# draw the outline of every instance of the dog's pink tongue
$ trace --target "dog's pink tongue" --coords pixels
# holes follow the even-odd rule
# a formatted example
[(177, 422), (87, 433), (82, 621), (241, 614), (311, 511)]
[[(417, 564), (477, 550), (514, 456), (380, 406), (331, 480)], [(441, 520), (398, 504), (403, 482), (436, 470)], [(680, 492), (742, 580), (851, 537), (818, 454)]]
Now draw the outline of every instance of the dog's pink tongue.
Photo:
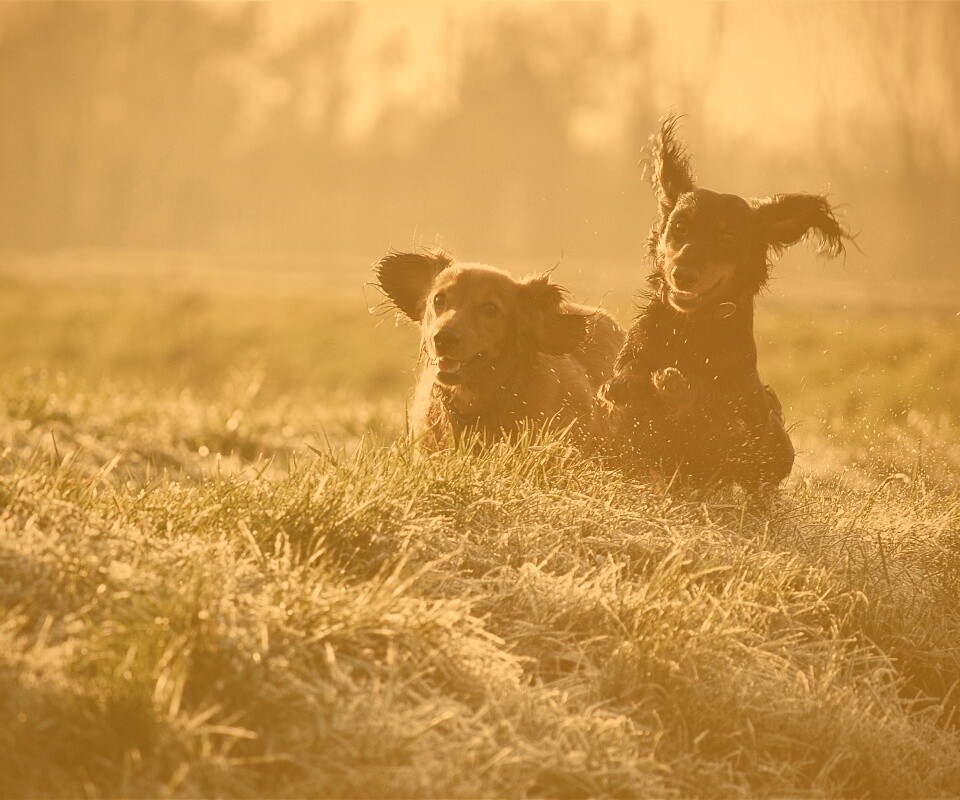
[(441, 373), (450, 374), (455, 373), (460, 369), (461, 361), (450, 358), (442, 357), (438, 359), (438, 368)]

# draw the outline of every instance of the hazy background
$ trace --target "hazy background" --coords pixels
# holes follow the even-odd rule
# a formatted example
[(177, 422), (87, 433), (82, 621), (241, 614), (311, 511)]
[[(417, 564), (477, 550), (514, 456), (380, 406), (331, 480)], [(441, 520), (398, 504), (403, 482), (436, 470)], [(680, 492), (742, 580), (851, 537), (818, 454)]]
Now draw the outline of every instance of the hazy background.
[[(814, 290), (833, 276), (873, 299), (903, 299), (902, 284), (953, 285), (960, 246), (960, 3), (517, 4), (159, 3), (28, 3), (0, 4), (0, 246), (17, 269), (30, 271), (29, 253), (187, 252), (202, 260), (241, 255), (249, 272), (293, 262), (355, 287), (386, 248), (438, 242), (463, 258), (531, 268), (562, 265), (598, 294), (607, 267), (645, 271), (641, 248), (655, 208), (638, 162), (660, 116), (672, 110), (689, 115), (683, 126), (702, 184), (747, 195), (803, 190), (829, 193), (858, 237), (865, 255), (851, 253), (844, 264), (815, 266), (809, 249), (786, 257), (778, 288)], [(942, 303), (949, 291), (917, 296)]]

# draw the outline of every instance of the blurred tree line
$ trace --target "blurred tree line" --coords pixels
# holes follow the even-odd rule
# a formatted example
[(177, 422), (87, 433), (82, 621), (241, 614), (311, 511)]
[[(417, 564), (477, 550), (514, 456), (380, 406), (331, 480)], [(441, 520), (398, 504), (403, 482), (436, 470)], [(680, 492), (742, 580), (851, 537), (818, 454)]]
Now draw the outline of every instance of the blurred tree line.
[(493, 4), (459, 14), (451, 6), (414, 4), (384, 10), (357, 4), (30, 3), (3, 6), (0, 16), (0, 247), (24, 249), (137, 247), (345, 254), (373, 259), (386, 248), (440, 241), (468, 258), (553, 263), (561, 256), (600, 261), (638, 260), (654, 206), (638, 165), (646, 139), (669, 109), (689, 114), (684, 129), (704, 184), (749, 195), (794, 190), (826, 191), (844, 206), (865, 251), (893, 271), (921, 261), (926, 272), (954, 275), (960, 225), (960, 4), (894, 3), (697, 6)]

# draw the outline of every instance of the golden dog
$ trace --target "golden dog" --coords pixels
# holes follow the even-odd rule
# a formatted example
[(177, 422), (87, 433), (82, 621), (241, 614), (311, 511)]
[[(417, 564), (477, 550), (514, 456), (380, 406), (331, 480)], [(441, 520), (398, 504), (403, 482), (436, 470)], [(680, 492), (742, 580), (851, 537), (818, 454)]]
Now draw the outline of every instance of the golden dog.
[(394, 307), (421, 326), (421, 345), (425, 363), (420, 373), (411, 411), (411, 432), (422, 445), (432, 449), (444, 448), (467, 432), (477, 432), (486, 443), (511, 437), (525, 424), (570, 428), (577, 444), (590, 447), (600, 436), (603, 422), (594, 398), (599, 387), (612, 377), (613, 365), (626, 335), (607, 312), (568, 302), (565, 291), (543, 275), (518, 280), (503, 270), (480, 264), (458, 262), (442, 250), (417, 253), (391, 252), (374, 267), (378, 284)]

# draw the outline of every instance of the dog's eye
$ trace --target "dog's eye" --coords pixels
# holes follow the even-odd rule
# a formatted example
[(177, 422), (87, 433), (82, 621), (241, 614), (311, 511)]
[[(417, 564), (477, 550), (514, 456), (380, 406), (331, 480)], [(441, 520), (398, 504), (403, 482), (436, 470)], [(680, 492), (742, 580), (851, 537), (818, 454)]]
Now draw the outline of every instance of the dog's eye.
[(688, 232), (688, 226), (686, 222), (680, 219), (679, 219), (672, 222), (672, 227), (674, 235), (681, 238), (686, 236)]
[(433, 300), (433, 304), (436, 309), (440, 309), (444, 307), (446, 303), (446, 298), (443, 293), (439, 293), (434, 296)]
[(485, 302), (480, 308), (480, 313), (485, 316), (494, 316), (499, 314), (500, 312), (499, 306), (492, 302)]

